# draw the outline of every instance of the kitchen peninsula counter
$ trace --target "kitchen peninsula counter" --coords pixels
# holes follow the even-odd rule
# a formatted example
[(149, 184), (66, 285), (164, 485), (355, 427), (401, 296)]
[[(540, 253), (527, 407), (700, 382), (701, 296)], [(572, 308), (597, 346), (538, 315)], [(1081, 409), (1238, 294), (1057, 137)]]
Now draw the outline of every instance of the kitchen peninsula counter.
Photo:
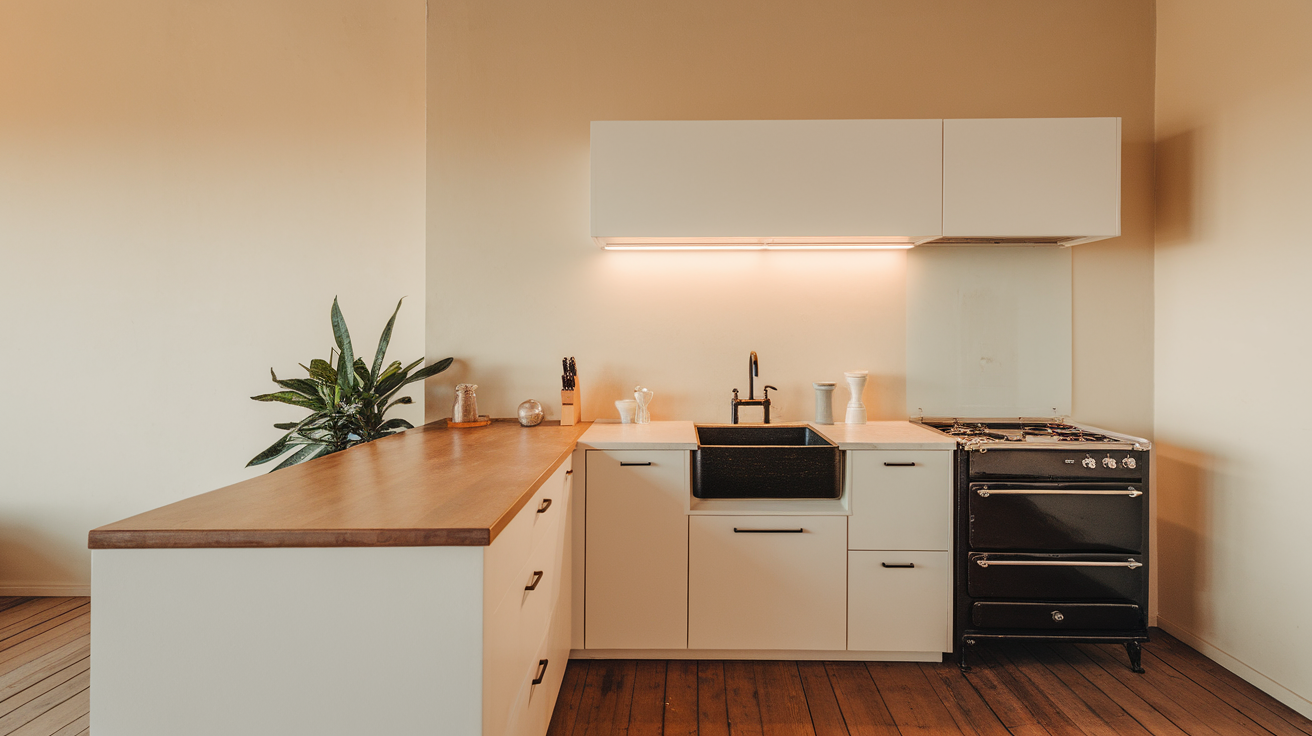
[(590, 423), (568, 426), (549, 423), (526, 429), (510, 419), (481, 428), (450, 429), (434, 423), (164, 506), (90, 531), (90, 549), (157, 548), (380, 547), (488, 545), (570, 454)]

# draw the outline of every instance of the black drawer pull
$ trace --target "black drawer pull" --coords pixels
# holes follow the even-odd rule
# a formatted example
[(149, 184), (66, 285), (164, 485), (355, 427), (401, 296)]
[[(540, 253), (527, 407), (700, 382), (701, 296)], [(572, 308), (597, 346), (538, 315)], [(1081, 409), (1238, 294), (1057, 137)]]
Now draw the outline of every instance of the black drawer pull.
[(544, 575), (544, 571), (534, 571), (531, 579), (531, 583), (525, 587), (525, 591), (534, 591), (541, 581)]
[(620, 462), (620, 467), (637, 466), (651, 466), (653, 463), (649, 461), (647, 462)]
[(916, 462), (884, 462), (883, 465), (887, 467), (911, 467), (916, 466)]
[(536, 513), (540, 514), (545, 512), (549, 509), (552, 504), (552, 499), (548, 498), (544, 498)]
[(895, 563), (891, 564), (886, 562), (881, 562), (881, 567), (889, 569), (898, 569), (905, 568), (909, 569), (915, 567), (914, 563)]
[(531, 682), (532, 685), (537, 685), (542, 683), (544, 678), (548, 663), (548, 659), (541, 659), (538, 664), (538, 671), (536, 677)]
[(805, 528), (789, 529), (756, 529), (738, 528), (736, 527), (732, 530), (736, 533), (803, 533)]

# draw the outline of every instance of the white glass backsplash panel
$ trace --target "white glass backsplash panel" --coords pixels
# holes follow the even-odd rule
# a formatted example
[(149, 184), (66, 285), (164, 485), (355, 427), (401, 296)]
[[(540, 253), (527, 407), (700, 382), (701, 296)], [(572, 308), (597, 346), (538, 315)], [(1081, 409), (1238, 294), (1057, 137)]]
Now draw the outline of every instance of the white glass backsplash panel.
[(913, 416), (952, 417), (1045, 417), (1070, 415), (1072, 363), (1071, 253), (1064, 247), (918, 247), (907, 254), (907, 411)]

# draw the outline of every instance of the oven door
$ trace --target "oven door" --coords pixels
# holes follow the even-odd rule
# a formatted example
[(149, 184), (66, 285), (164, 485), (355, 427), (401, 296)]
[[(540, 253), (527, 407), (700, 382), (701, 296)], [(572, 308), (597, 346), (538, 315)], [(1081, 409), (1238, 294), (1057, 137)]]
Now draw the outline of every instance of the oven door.
[(1061, 483), (975, 482), (969, 484), (968, 496), (970, 548), (976, 550), (1047, 551), (1142, 553), (1143, 523), (1147, 500), (1142, 483), (1065, 482)]
[(1140, 599), (1147, 570), (1142, 557), (1137, 555), (1081, 554), (1008, 554), (971, 552), (967, 561), (967, 587), (970, 598), (1057, 601), (1073, 600), (1096, 601), (1136, 601)]

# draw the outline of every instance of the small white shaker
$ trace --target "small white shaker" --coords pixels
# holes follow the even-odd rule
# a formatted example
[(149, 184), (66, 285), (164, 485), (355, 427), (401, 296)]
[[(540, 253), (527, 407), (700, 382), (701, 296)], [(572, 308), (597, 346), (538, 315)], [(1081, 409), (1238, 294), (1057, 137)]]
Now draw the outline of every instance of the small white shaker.
[(833, 425), (832, 395), (836, 385), (834, 382), (813, 382), (815, 393), (815, 418), (814, 423), (824, 425)]

